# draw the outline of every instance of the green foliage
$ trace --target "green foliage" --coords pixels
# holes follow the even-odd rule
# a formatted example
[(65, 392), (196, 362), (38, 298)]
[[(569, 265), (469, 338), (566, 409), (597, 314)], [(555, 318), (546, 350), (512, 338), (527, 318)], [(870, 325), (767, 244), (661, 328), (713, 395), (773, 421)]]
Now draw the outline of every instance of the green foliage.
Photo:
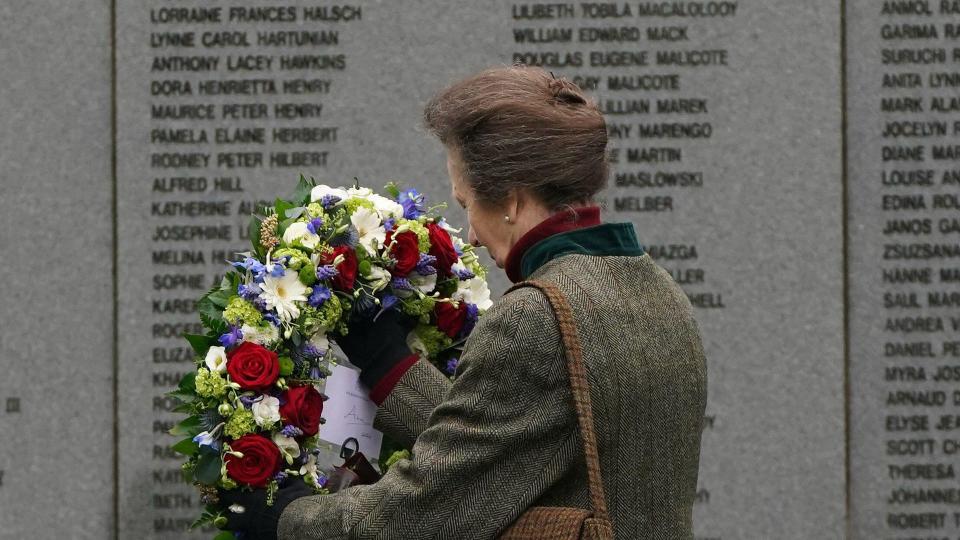
[(177, 436), (185, 436), (194, 437), (203, 431), (201, 420), (199, 416), (191, 416), (178, 424), (169, 430), (169, 434)]
[(200, 446), (190, 438), (186, 438), (173, 445), (170, 449), (187, 456), (193, 456), (200, 452)]
[(307, 205), (310, 201), (310, 195), (313, 187), (315, 187), (316, 183), (313, 178), (308, 179), (302, 174), (301, 174), (293, 195), (292, 200), (300, 205)]
[(220, 453), (214, 450), (209, 450), (203, 449), (200, 454), (195, 471), (195, 477), (198, 482), (208, 485), (215, 485), (220, 476), (220, 472), (222, 464)]
[(218, 343), (217, 339), (208, 335), (184, 334), (184, 338), (188, 341), (198, 356), (205, 356), (209, 347), (219, 344)]

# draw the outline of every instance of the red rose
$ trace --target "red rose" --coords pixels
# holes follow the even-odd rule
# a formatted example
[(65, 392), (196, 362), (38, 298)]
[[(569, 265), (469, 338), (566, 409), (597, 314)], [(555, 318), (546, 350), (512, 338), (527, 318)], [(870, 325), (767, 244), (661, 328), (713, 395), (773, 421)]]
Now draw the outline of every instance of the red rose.
[(263, 392), (270, 388), (277, 380), (279, 373), (279, 363), (277, 354), (257, 344), (249, 342), (244, 342), (227, 354), (227, 364), (226, 368), (232, 381), (238, 383), (242, 389)]
[(295, 426), (301, 430), (306, 437), (316, 435), (319, 429), (323, 407), (323, 399), (320, 393), (312, 386), (296, 386), (284, 391), (280, 398), (283, 404), (280, 408), (280, 415), (283, 423)]
[(231, 478), (239, 483), (255, 487), (265, 487), (280, 468), (282, 458), (279, 448), (270, 440), (262, 436), (254, 434), (247, 434), (229, 444), (232, 450), (243, 454), (243, 458), (228, 454), (224, 455), (227, 473)]
[(416, 267), (420, 257), (418, 239), (415, 233), (408, 231), (399, 234), (394, 237), (392, 231), (387, 233), (386, 238), (386, 244), (389, 245), (394, 239), (395, 241), (390, 251), (392, 257), (397, 261), (393, 269), (393, 274), (402, 277), (407, 275)]
[(438, 277), (447, 277), (451, 275), (451, 267), (458, 261), (458, 256), (449, 234), (442, 227), (435, 223), (426, 224), (429, 234), (429, 238), (431, 245), (429, 254), (437, 258), (436, 267), (438, 273)]
[(345, 291), (349, 291), (353, 289), (357, 273), (358, 262), (354, 250), (348, 246), (340, 246), (335, 248), (330, 252), (323, 256), (322, 260), (322, 264), (328, 265), (333, 263), (337, 256), (343, 255), (344, 259), (336, 268), (338, 274), (332, 279), (332, 283), (335, 288)]
[(462, 330), (466, 320), (467, 311), (465, 302), (459, 302), (457, 307), (453, 307), (453, 304), (449, 302), (437, 302), (434, 312), (436, 316), (438, 329), (443, 332), (451, 338), (455, 338)]

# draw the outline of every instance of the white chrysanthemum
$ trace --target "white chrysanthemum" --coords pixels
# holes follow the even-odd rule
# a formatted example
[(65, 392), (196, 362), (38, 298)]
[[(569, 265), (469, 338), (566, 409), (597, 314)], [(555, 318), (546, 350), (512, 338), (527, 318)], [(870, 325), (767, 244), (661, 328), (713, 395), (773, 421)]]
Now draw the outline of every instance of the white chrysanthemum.
[(205, 358), (205, 364), (211, 372), (224, 372), (226, 369), (227, 359), (224, 347), (218, 346), (211, 346), (208, 351)]
[(279, 399), (271, 396), (264, 396), (261, 400), (254, 402), (251, 407), (251, 411), (257, 424), (262, 427), (270, 426), (281, 420), (279, 409), (280, 405)]
[(342, 200), (345, 200), (348, 196), (347, 191), (339, 188), (335, 188), (325, 185), (318, 185), (311, 189), (311, 201), (314, 202), (319, 201), (326, 195), (336, 196)]
[(358, 207), (350, 217), (351, 222), (358, 231), (359, 239), (359, 244), (363, 246), (369, 254), (376, 255), (376, 245), (382, 246), (385, 242), (386, 232), (381, 223), (379, 215), (376, 211), (363, 207)]
[(422, 293), (427, 294), (434, 290), (436, 286), (437, 278), (436, 274), (424, 276), (415, 273), (409, 277), (409, 282)]
[(490, 292), (485, 281), (480, 278), (476, 277), (469, 280), (459, 282), (457, 290), (450, 297), (455, 300), (476, 304), (480, 310), (487, 310), (493, 303), (490, 298)]
[(264, 346), (268, 346), (279, 340), (279, 332), (277, 328), (271, 324), (267, 324), (260, 326), (242, 325), (241, 332), (243, 336), (243, 341), (255, 343)]
[(261, 286), (263, 290), (260, 296), (265, 302), (268, 308), (276, 310), (278, 316), (282, 321), (289, 322), (299, 317), (300, 309), (295, 302), (306, 302), (308, 288), (300, 281), (297, 273), (286, 269), (282, 277), (276, 278), (270, 275), (266, 276)]
[(390, 283), (391, 275), (389, 271), (377, 265), (371, 265), (370, 271), (368, 275), (363, 277), (374, 291), (375, 292), (382, 290)]
[(372, 194), (366, 198), (373, 203), (376, 209), (384, 220), (390, 217), (396, 218), (398, 219), (403, 217), (404, 213), (403, 206), (396, 202), (390, 199), (377, 194)]
[(304, 222), (293, 222), (285, 231), (282, 239), (285, 244), (292, 247), (296, 241), (299, 241), (300, 245), (313, 250), (320, 241), (320, 237), (312, 232), (308, 229), (308, 224)]
[(300, 446), (294, 438), (284, 436), (280, 433), (275, 433), (272, 438), (273, 441), (277, 446), (288, 464), (292, 464), (294, 459), (300, 456)]

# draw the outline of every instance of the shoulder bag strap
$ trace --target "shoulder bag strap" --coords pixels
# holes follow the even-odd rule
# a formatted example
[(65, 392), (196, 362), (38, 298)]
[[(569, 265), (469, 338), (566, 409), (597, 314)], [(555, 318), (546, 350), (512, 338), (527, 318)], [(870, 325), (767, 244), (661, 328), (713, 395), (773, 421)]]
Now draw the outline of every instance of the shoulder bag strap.
[(507, 293), (522, 287), (533, 287), (544, 293), (551, 304), (556, 317), (566, 353), (570, 382), (586, 459), (589, 492), (594, 517), (608, 519), (595, 435), (591, 401), (586, 371), (582, 358), (582, 349), (577, 334), (571, 308), (559, 289), (555, 284), (541, 281), (526, 281), (518, 283), (509, 289)]

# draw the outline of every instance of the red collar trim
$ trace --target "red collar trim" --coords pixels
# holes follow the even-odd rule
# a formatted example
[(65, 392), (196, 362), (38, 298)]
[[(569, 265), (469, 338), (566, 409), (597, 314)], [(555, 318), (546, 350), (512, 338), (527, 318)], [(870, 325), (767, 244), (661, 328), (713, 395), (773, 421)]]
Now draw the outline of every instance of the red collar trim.
[(512, 247), (506, 259), (505, 268), (508, 278), (514, 283), (522, 281), (521, 264), (524, 255), (530, 247), (547, 238), (554, 235), (582, 228), (600, 225), (600, 210), (598, 206), (589, 206), (561, 211), (552, 215), (525, 233)]

